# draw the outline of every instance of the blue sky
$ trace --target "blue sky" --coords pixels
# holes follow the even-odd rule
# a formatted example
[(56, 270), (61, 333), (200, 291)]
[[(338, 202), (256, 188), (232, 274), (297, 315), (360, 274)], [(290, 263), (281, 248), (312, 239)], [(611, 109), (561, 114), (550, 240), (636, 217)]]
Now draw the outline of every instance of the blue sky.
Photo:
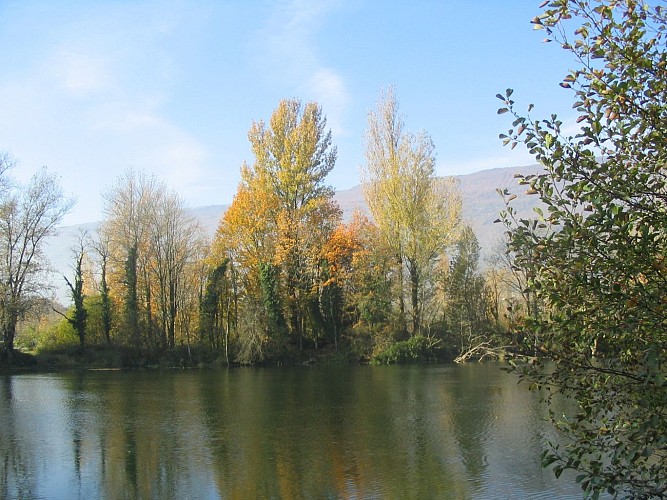
[(338, 150), (338, 161), (328, 183), (341, 190), (359, 184), (359, 170), (364, 161), (363, 138), (369, 110), (374, 108), (381, 91), (394, 84), (407, 131), (427, 130), (436, 145), (438, 175), (466, 174), (484, 169), (533, 163), (524, 150), (503, 148), (498, 136), (510, 126), (508, 115), (498, 116), (496, 94), (511, 86), (522, 108), (534, 102), (536, 117), (558, 112), (567, 124), (575, 116), (569, 105), (572, 95), (557, 85), (574, 64), (557, 45), (541, 43), (544, 33), (533, 30), (529, 20), (538, 13), (539, 1), (509, 0), (433, 1), (325, 0), (112, 1), (0, 0), (0, 151), (10, 152), (19, 162), (12, 175), (25, 181), (43, 164), (60, 175), (65, 191), (78, 201), (65, 223), (74, 224), (102, 218), (102, 195), (128, 167), (155, 174), (183, 196), (189, 206), (230, 203), (236, 190), (242, 161), (253, 162), (246, 134), (253, 120), (268, 119), (281, 98), (294, 98), (321, 103)]

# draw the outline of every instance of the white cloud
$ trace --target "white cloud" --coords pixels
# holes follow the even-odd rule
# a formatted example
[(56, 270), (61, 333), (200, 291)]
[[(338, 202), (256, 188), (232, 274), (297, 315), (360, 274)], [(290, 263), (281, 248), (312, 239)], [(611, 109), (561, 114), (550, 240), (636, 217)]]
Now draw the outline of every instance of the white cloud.
[(344, 119), (343, 115), (349, 100), (343, 79), (340, 75), (327, 68), (322, 68), (313, 75), (308, 85), (313, 89), (313, 93), (317, 96), (327, 116), (328, 124), (334, 135), (344, 135), (345, 131), (343, 123)]
[(67, 94), (86, 97), (93, 93), (109, 90), (111, 83), (111, 73), (107, 63), (102, 57), (71, 50), (58, 51), (52, 59), (49, 65), (56, 80)]
[(350, 99), (344, 77), (333, 68), (322, 62), (317, 49), (317, 39), (319, 27), (325, 22), (327, 15), (342, 5), (341, 1), (313, 2), (306, 0), (291, 0), (278, 3), (272, 11), (261, 31), (256, 34), (255, 50), (258, 58), (257, 66), (263, 77), (268, 77), (304, 97), (318, 101), (322, 106), (334, 134), (344, 134), (343, 120)]

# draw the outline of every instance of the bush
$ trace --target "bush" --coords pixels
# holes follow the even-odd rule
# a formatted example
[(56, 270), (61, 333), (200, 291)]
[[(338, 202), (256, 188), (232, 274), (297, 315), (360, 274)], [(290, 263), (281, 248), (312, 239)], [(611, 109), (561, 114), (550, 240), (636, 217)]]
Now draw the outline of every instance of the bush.
[(64, 319), (44, 326), (40, 325), (27, 328), (17, 337), (17, 347), (29, 351), (37, 351), (61, 349), (79, 346), (79, 340), (74, 330), (68, 322)]
[(423, 363), (434, 362), (438, 361), (437, 351), (432, 341), (423, 335), (418, 335), (404, 341), (399, 341), (392, 344), (385, 350), (373, 356), (372, 361), (373, 364), (392, 364)]

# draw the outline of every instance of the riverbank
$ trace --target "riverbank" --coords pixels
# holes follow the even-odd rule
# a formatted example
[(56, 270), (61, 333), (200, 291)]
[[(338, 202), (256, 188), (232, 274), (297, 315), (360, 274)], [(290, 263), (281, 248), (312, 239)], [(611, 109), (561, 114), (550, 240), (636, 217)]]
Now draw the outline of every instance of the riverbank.
[[(125, 346), (105, 345), (96, 345), (83, 348), (71, 347), (48, 350), (32, 353), (14, 351), (12, 363), (8, 364), (5, 358), (0, 361), (0, 373), (6, 374), (30, 372), (45, 372), (71, 370), (176, 369), (207, 368), (216, 368), (228, 366), (227, 362), (223, 354), (206, 348), (182, 346), (158, 351), (149, 351)], [(287, 357), (278, 361), (270, 359), (260, 365), (276, 365), (351, 364), (368, 362), (356, 358), (350, 351), (321, 349), (299, 351), (292, 353)], [(235, 366), (239, 364), (230, 362), (229, 366)]]

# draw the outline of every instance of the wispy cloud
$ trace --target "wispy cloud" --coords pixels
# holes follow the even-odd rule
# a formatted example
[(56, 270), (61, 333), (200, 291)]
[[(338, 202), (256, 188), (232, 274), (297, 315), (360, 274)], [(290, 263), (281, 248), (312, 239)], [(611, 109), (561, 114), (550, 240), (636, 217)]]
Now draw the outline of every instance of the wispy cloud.
[(111, 82), (111, 73), (108, 65), (104, 58), (76, 51), (66, 50), (57, 52), (51, 59), (50, 64), (52, 68), (52, 74), (57, 82), (61, 85), (64, 92), (73, 96), (85, 96), (109, 90)]
[(334, 134), (344, 134), (344, 117), (349, 101), (349, 95), (343, 74), (323, 61), (318, 51), (318, 37), (320, 28), (326, 21), (327, 16), (344, 6), (343, 2), (337, 0), (317, 2), (305, 0), (287, 0), (274, 4), (261, 31), (256, 34), (254, 46), (258, 59), (257, 63), (263, 74), (302, 96), (318, 101), (322, 106)]
[[(129, 165), (158, 174), (179, 191), (186, 192), (199, 182), (209, 156), (203, 143), (182, 129), (170, 118), (164, 105), (170, 97), (170, 55), (162, 49), (176, 23), (177, 13), (163, 14), (159, 5), (143, 3), (140, 11), (119, 7), (80, 12), (77, 19), (65, 22), (57, 28), (49, 27), (49, 35), (42, 40), (33, 41), (39, 48), (20, 72), (5, 71), (0, 77), (0, 109), (6, 119), (0, 120), (0, 150), (8, 149), (21, 160), (21, 168), (14, 174), (21, 179), (27, 179), (35, 169), (44, 164), (60, 173), (66, 190), (79, 191), (80, 207), (75, 209), (90, 212), (90, 206), (100, 206), (99, 193)], [(49, 24), (48, 13), (38, 23)], [(99, 213), (88, 213), (90, 219), (98, 218)]]

